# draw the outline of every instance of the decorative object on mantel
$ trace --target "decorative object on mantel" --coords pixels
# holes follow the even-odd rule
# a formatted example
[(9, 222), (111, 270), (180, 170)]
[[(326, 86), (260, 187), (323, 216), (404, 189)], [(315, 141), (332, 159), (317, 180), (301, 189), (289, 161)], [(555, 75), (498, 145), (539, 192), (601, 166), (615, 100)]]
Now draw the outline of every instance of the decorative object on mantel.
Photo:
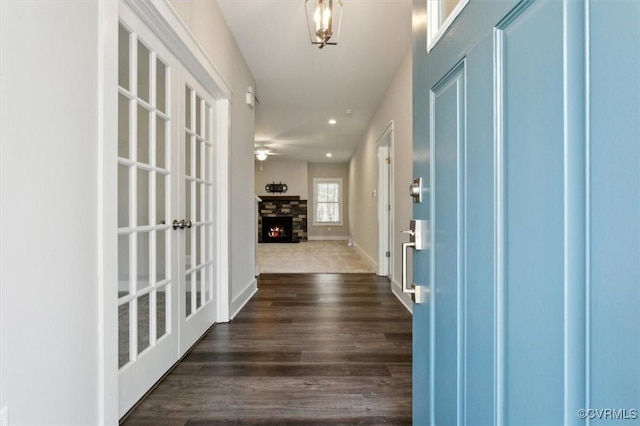
[(287, 185), (280, 182), (276, 184), (275, 182), (271, 182), (273, 183), (265, 185), (265, 190), (270, 193), (286, 193), (288, 189)]

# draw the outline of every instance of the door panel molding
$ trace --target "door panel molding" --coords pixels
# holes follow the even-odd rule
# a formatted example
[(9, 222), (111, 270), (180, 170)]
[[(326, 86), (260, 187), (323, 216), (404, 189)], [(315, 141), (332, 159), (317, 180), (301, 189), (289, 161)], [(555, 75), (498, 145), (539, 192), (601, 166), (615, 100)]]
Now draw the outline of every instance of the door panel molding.
[(636, 408), (640, 399), (640, 317), (637, 312), (640, 301), (640, 159), (640, 81), (638, 75), (640, 64), (640, 4), (634, 1), (589, 1), (587, 11), (589, 49), (587, 53), (588, 91), (587, 165), (588, 169), (587, 218), (587, 368), (588, 373), (587, 404), (592, 408), (613, 406), (620, 409)]
[[(564, 409), (563, 388), (564, 360), (553, 355), (564, 351), (564, 330), (557, 325), (564, 323), (564, 267), (565, 263), (564, 222), (564, 160), (563, 135), (564, 123), (563, 72), (562, 27), (562, 5), (556, 2), (528, 1), (522, 3), (503, 19), (495, 33), (497, 38), (495, 55), (498, 72), (496, 77), (498, 145), (497, 211), (499, 215), (497, 249), (499, 270), (497, 287), (498, 336), (496, 352), (498, 359), (497, 407), (504, 407), (504, 412), (498, 412), (498, 424), (520, 424), (530, 419), (549, 424), (562, 422)], [(544, 414), (533, 409), (533, 405), (546, 407)], [(539, 321), (534, 322), (529, 319), (539, 316), (544, 312)], [(545, 33), (540, 35), (539, 28), (545, 28)], [(542, 76), (538, 69), (546, 70)]]
[[(465, 133), (467, 108), (465, 91), (466, 81), (466, 62), (463, 58), (430, 90), (430, 150), (433, 161), (431, 169), (432, 246), (431, 253), (431, 292), (438, 295), (431, 299), (431, 315), (430, 374), (432, 378), (430, 395), (432, 408), (431, 419), (433, 424), (464, 423), (466, 320), (465, 234), (466, 214), (466, 191), (465, 160), (467, 138)], [(455, 384), (451, 384), (450, 377), (456, 377)]]
[(578, 1), (566, 1), (563, 8), (564, 20), (574, 24), (563, 27), (564, 61), (564, 147), (565, 159), (564, 182), (564, 235), (565, 253), (564, 288), (565, 305), (564, 344), (564, 417), (563, 424), (568, 425), (581, 423), (575, 414), (580, 409), (591, 406), (587, 390), (590, 379), (590, 371), (587, 367), (589, 352), (587, 341), (590, 331), (588, 318), (587, 295), (589, 284), (588, 274), (590, 249), (589, 245), (590, 225), (588, 221), (587, 201), (589, 190), (589, 180), (588, 157), (590, 141), (587, 130), (590, 126), (589, 113), (589, 98), (587, 94), (589, 79), (587, 66), (589, 25), (588, 14), (588, 2)]

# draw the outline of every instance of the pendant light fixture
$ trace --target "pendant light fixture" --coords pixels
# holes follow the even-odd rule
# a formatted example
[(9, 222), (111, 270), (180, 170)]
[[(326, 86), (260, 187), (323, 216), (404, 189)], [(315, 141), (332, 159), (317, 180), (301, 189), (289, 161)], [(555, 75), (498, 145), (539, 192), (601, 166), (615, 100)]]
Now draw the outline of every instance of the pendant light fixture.
[(305, 0), (305, 7), (310, 38), (312, 44), (317, 45), (321, 49), (326, 45), (337, 45), (339, 36), (342, 17), (342, 9), (343, 5), (342, 0)]

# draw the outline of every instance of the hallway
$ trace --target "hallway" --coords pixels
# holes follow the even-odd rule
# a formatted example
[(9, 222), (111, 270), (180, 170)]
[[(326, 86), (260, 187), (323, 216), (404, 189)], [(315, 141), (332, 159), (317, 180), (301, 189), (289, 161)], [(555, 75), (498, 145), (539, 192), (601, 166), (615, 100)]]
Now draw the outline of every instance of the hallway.
[(370, 274), (262, 274), (258, 282), (259, 291), (232, 322), (215, 326), (184, 359), (126, 419), (124, 425), (288, 425), (411, 424), (411, 316), (391, 292), (387, 279)]

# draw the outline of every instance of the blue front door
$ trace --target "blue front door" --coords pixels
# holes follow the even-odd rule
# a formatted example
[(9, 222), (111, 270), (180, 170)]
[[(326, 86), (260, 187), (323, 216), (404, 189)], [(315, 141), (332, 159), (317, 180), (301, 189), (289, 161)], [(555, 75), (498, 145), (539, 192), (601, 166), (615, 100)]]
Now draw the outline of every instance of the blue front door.
[[(640, 3), (636, 0), (472, 0), (458, 3), (461, 12), (436, 43), (427, 52), (427, 22), (438, 25), (427, 5), (437, 0), (414, 0), (414, 175), (426, 181), (425, 201), (414, 206), (414, 218), (430, 220), (431, 249), (414, 253), (414, 282), (428, 287), (428, 302), (414, 305), (414, 425), (485, 424), (527, 425), (596, 424), (619, 420), (640, 424), (640, 71)], [(441, 1), (442, 11), (448, 12), (451, 1)]]

